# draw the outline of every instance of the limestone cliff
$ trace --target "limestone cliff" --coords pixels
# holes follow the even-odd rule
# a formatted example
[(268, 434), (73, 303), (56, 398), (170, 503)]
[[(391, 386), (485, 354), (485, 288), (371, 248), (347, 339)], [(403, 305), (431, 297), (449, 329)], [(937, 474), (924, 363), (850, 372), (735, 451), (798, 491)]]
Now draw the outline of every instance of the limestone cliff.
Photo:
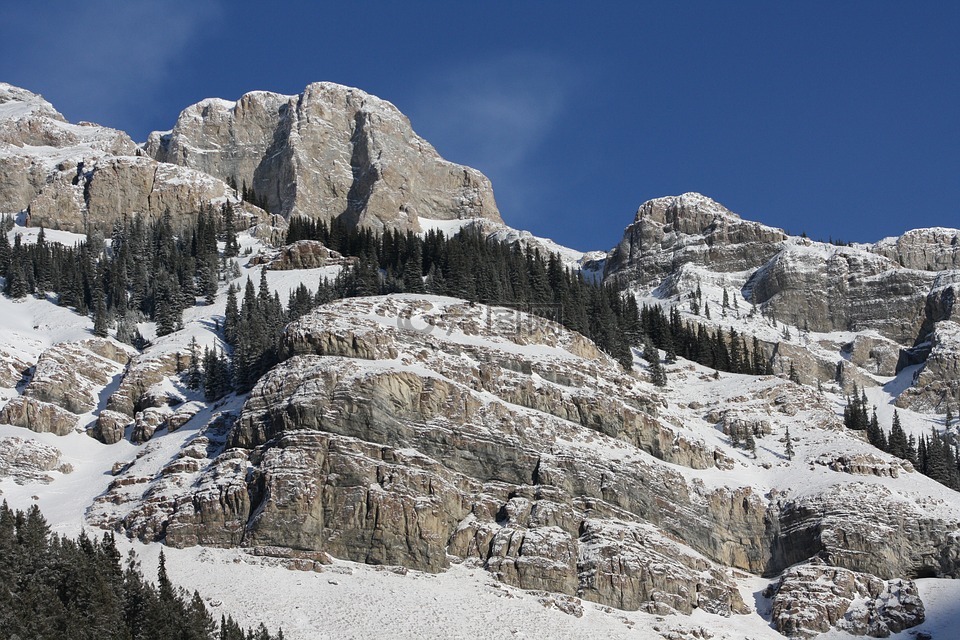
[(380, 228), (389, 226), (419, 230), (418, 218), (442, 220), (478, 218), (500, 221), (490, 182), (479, 171), (443, 160), (429, 143), (414, 133), (409, 121), (393, 104), (359, 90), (327, 82), (309, 84), (300, 95), (288, 96), (260, 91), (245, 94), (236, 102), (208, 99), (185, 109), (170, 132), (151, 134), (144, 148), (156, 160), (191, 168), (253, 190), (272, 213), (329, 219), (341, 216), (350, 223)]

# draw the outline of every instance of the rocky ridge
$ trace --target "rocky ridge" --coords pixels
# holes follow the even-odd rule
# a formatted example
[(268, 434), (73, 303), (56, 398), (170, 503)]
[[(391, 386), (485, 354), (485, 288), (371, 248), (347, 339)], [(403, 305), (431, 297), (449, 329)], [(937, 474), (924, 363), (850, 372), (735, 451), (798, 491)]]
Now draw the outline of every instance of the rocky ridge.
[[(943, 413), (947, 403), (960, 404), (958, 377), (950, 355), (960, 347), (947, 323), (952, 318), (956, 284), (960, 279), (957, 261), (958, 230), (940, 228), (917, 230), (870, 245), (838, 246), (787, 235), (781, 230), (745, 220), (703, 195), (691, 193), (658, 199), (642, 204), (619, 245), (612, 250), (605, 265), (605, 280), (630, 290), (650, 303), (676, 305), (688, 319), (711, 326), (732, 326), (747, 335), (757, 336), (776, 371), (785, 371), (793, 365), (803, 383), (816, 384), (837, 380), (848, 390), (852, 384), (875, 386), (907, 366), (926, 363), (915, 387), (898, 401), (901, 406)], [(697, 306), (710, 306), (720, 317), (706, 318), (703, 308), (695, 314), (687, 303), (699, 291), (706, 293)], [(935, 343), (938, 356), (927, 359)], [(730, 301), (729, 307), (723, 304), (720, 293)]]
[(247, 93), (236, 102), (208, 99), (185, 109), (170, 132), (153, 132), (143, 148), (153, 159), (188, 167), (253, 190), (271, 212), (286, 216), (299, 215), (329, 220), (340, 217), (350, 223), (382, 229), (386, 226), (420, 230), (419, 218), (442, 220), (480, 218), (501, 222), (489, 180), (478, 171), (443, 160), (430, 144), (414, 133), (408, 119), (392, 104), (362, 91), (327, 82), (309, 84), (300, 95), (290, 96), (261, 91)]
[[(139, 215), (154, 220), (168, 211), (176, 218), (194, 215), (206, 204), (237, 200), (233, 190), (220, 180), (192, 169), (157, 162), (147, 156), (125, 133), (90, 123), (70, 124), (41, 96), (7, 84), (0, 84), (0, 211), (9, 213), (28, 212), (28, 224), (80, 233), (84, 232), (88, 218), (106, 228), (122, 216)], [(259, 209), (245, 204), (249, 215), (257, 215)]]
[[(960, 573), (954, 541), (960, 510), (937, 501), (937, 485), (843, 432), (832, 406), (811, 390), (776, 378), (731, 377), (725, 385), (689, 364), (670, 372), (680, 390), (659, 398), (642, 378), (624, 374), (589, 342), (543, 319), (429, 295), (352, 299), (327, 305), (287, 328), (283, 342), (287, 359), (260, 380), (238, 414), (221, 414), (155, 473), (139, 477), (137, 463), (100, 498), (89, 513), (90, 521), (176, 546), (205, 545), (295, 549), (363, 562), (441, 572), (451, 562), (476, 563), (506, 583), (526, 589), (556, 592), (621, 608), (658, 612), (704, 610), (725, 615), (746, 611), (724, 567), (775, 576), (791, 565), (814, 558), (878, 581)], [(812, 429), (789, 471), (806, 490), (785, 491), (776, 479), (785, 465), (780, 438), (786, 423), (798, 434)], [(754, 426), (762, 456), (755, 463), (731, 445), (727, 432), (734, 424)], [(822, 462), (827, 451), (847, 451), (847, 457)], [(692, 395), (702, 400), (689, 408), (679, 400)]]

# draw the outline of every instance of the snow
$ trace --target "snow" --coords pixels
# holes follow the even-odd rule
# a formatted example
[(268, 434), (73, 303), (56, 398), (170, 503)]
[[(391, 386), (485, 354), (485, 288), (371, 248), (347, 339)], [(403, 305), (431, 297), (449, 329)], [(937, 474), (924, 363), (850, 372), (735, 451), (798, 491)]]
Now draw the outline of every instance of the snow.
[[(582, 601), (583, 617), (575, 617), (551, 605), (548, 596), (498, 584), (489, 572), (465, 562), (440, 574), (402, 572), (337, 560), (319, 572), (287, 570), (278, 559), (253, 556), (241, 549), (164, 548), (171, 579), (190, 589), (200, 589), (216, 616), (222, 611), (246, 625), (282, 626), (288, 639), (456, 637), (469, 638), (663, 638), (661, 631), (704, 628), (717, 640), (781, 638), (770, 626), (761, 594), (768, 580), (735, 572), (745, 601), (760, 612), (724, 618), (695, 611), (693, 615), (655, 616), (640, 612), (624, 612)], [(677, 474), (691, 486), (749, 488), (761, 495), (774, 486), (789, 500), (830, 492), (860, 491), (859, 485), (870, 485), (928, 514), (960, 522), (960, 498), (915, 472), (895, 478), (847, 475), (810, 462), (838, 451), (882, 454), (836, 427), (844, 397), (830, 391), (821, 396), (774, 376), (758, 377), (723, 373), (715, 381), (713, 371), (683, 360), (667, 367), (671, 384), (663, 390), (659, 418), (679, 435), (723, 452), (734, 462), (732, 469), (691, 469), (657, 460), (627, 443), (598, 434), (586, 440), (556, 439), (569, 452), (590, 450), (622, 464), (658, 465)], [(0, 437), (19, 436), (59, 448), (73, 473), (50, 472), (50, 485), (18, 485), (9, 479), (0, 479), (0, 497), (19, 509), (38, 503), (55, 531), (71, 535), (88, 524), (88, 508), (110, 485), (114, 463), (131, 463), (130, 476), (153, 477), (196, 437), (214, 411), (238, 411), (244, 398), (230, 397), (223, 406), (207, 408), (176, 432), (159, 431), (147, 445), (136, 447), (126, 440), (108, 447), (79, 432), (59, 437), (0, 424)], [(442, 297), (408, 295), (350, 300), (344, 306), (378, 330), (397, 329), (400, 309), (416, 310), (418, 326), (436, 323), (443, 341), (462, 346), (496, 349), (540, 363), (550, 359), (583, 362), (561, 344), (520, 344), (496, 335), (478, 335), (442, 323), (443, 316), (465, 307), (462, 301)], [(52, 344), (91, 337), (91, 320), (32, 296), (18, 302), (0, 296), (0, 348), (31, 364)], [(713, 274), (691, 265), (683, 276), (699, 281), (719, 324), (779, 336), (781, 328), (766, 327), (767, 319), (745, 317), (749, 308), (741, 298), (739, 312), (721, 313), (722, 288), (738, 291), (748, 274)], [(184, 330), (157, 340), (148, 353), (186, 352), (193, 337), (201, 346), (220, 343), (211, 321), (223, 315), (227, 282), (223, 283), (213, 306), (197, 305), (184, 313)], [(960, 581), (926, 579), (918, 581), (929, 619), (919, 628), (947, 638), (959, 622)], [(734, 409), (740, 418), (770, 421), (772, 433), (759, 439), (756, 458), (730, 445), (727, 437), (705, 417), (711, 408)], [(269, 287), (279, 292), (282, 302), (302, 282), (313, 291), (322, 279), (335, 277), (339, 266), (305, 271), (266, 271)], [(914, 369), (907, 369), (867, 391), (869, 401), (877, 405), (881, 424), (892, 415), (894, 397), (909, 385)], [(422, 365), (397, 360), (364, 362), (366, 372), (398, 367), (422, 375), (438, 375)], [(909, 433), (921, 433), (937, 423), (930, 417), (900, 409), (901, 419)], [(145, 568), (154, 568), (161, 546), (123, 540), (122, 546), (136, 549)], [(854, 334), (803, 334), (795, 329), (796, 342), (842, 344)], [(770, 396), (788, 395), (799, 409), (794, 416), (771, 412)], [(262, 267), (250, 267), (245, 257), (235, 259), (242, 275), (232, 282), (242, 288), (248, 276), (257, 286)], [(784, 459), (782, 437), (789, 426), (797, 451), (793, 461)], [(47, 231), (48, 240), (74, 243), (80, 236)], [(260, 249), (259, 241), (241, 233), (241, 248)], [(531, 380), (541, 388), (559, 386), (535, 374)], [(27, 242), (36, 237), (31, 230), (19, 229)], [(648, 303), (669, 303), (647, 292)], [(97, 503), (97, 511), (125, 508)], [(536, 412), (513, 404), (511, 408), (536, 416)], [(847, 634), (832, 632), (826, 638), (849, 638)], [(148, 484), (131, 487), (134, 496)], [(645, 364), (637, 360), (640, 378)], [(648, 382), (634, 383), (649, 391)]]

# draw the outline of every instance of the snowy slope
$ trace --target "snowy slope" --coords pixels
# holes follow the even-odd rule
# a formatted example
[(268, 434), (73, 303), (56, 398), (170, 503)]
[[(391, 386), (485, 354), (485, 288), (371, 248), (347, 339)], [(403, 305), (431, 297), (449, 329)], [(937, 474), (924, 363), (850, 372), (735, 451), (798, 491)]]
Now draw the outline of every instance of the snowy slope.
[[(275, 559), (252, 556), (241, 550), (196, 549), (165, 549), (171, 578), (192, 589), (199, 588), (211, 604), (248, 625), (264, 620), (269, 626), (282, 625), (288, 638), (358, 637), (571, 638), (660, 638), (671, 631), (694, 638), (698, 628), (711, 632), (714, 638), (780, 638), (764, 617), (765, 600), (759, 595), (769, 580), (738, 573), (745, 601), (759, 612), (726, 618), (706, 614), (657, 616), (640, 612), (624, 612), (577, 600), (574, 607), (550, 594), (531, 593), (497, 583), (485, 570), (464, 563), (441, 574), (395, 571), (338, 561), (320, 571), (299, 572), (278, 565)], [(732, 468), (696, 470), (669, 464), (688, 481), (710, 487), (749, 487), (762, 494), (775, 487), (785, 500), (799, 499), (842, 488), (854, 478), (817, 462), (841, 451), (883, 456), (836, 427), (843, 396), (829, 391), (822, 395), (779, 379), (723, 374), (715, 381), (713, 371), (682, 360), (667, 369), (671, 385), (662, 392), (661, 418), (689, 439), (723, 451), (733, 462)], [(207, 408), (175, 433), (161, 432), (139, 448), (126, 440), (108, 447), (79, 432), (61, 438), (0, 424), (0, 437), (27, 437), (59, 448), (73, 473), (51, 472), (52, 483), (19, 485), (9, 479), (0, 479), (0, 496), (17, 509), (39, 504), (56, 532), (71, 533), (86, 525), (87, 510), (115, 479), (111, 472), (116, 463), (132, 463), (125, 477), (153, 478), (200, 434), (215, 411), (238, 410), (243, 398), (229, 398), (225, 404)], [(0, 349), (30, 364), (51, 344), (89, 338), (92, 323), (45, 300), (0, 298)], [(855, 481), (887, 490), (931, 515), (960, 522), (960, 498), (916, 473), (901, 473), (899, 477), (857, 476)], [(185, 352), (193, 337), (203, 346), (219, 343), (212, 322), (223, 314), (226, 286), (224, 282), (215, 305), (193, 307), (184, 315), (185, 330), (158, 340), (147, 352)], [(917, 629), (943, 634), (960, 620), (952, 604), (960, 590), (952, 581), (925, 579), (920, 582), (929, 620)], [(756, 457), (731, 446), (710, 413), (732, 410), (742, 419), (770, 422), (771, 434), (759, 439)], [(301, 281), (314, 290), (319, 280), (336, 276), (330, 268), (306, 271), (267, 272), (269, 285), (284, 298)], [(892, 401), (910, 370), (867, 391), (883, 419), (892, 414)], [(723, 286), (735, 288), (735, 274), (713, 281), (705, 271), (696, 274), (706, 296), (715, 301), (719, 313)], [(601, 440), (570, 444), (626, 459), (637, 454), (618, 442)], [(930, 428), (930, 418), (901, 409), (904, 426), (919, 432)], [(741, 306), (739, 315), (729, 310), (724, 322), (756, 331), (758, 325)], [(131, 542), (147, 566), (154, 566), (159, 546)], [(486, 339), (462, 333), (448, 333), (444, 338), (462, 345), (482, 345)], [(790, 462), (783, 455), (783, 435), (788, 426), (795, 440), (796, 457)], [(242, 286), (248, 276), (257, 284), (261, 267), (248, 267), (240, 257), (241, 276), (233, 282)], [(557, 354), (532, 345), (517, 352), (535, 359)], [(785, 394), (797, 412), (783, 414), (771, 399)], [(385, 327), (396, 326), (396, 316), (369, 314), (364, 317)], [(809, 342), (843, 341), (849, 336), (805, 336)], [(642, 388), (655, 391), (644, 379), (645, 363), (637, 359)], [(258, 241), (244, 234), (243, 248), (258, 249)], [(767, 327), (771, 337), (779, 336), (780, 328)], [(437, 305), (443, 300), (424, 296), (424, 301)], [(844, 633), (832, 632), (826, 638), (847, 638)], [(179, 383), (170, 383), (196, 403)], [(515, 349), (511, 344), (498, 343), (497, 348)]]

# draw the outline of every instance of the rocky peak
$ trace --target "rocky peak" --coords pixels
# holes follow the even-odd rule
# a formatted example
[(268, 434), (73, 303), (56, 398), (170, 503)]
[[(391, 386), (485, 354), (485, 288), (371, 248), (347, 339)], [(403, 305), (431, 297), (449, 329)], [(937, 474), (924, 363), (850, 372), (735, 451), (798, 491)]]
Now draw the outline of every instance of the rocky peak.
[(301, 94), (290, 96), (260, 91), (246, 94), (235, 102), (210, 98), (185, 109), (170, 132), (152, 134), (143, 149), (155, 159), (197, 169), (226, 180), (251, 187), (272, 213), (330, 219), (343, 215), (348, 222), (379, 228), (391, 226), (419, 230), (419, 218), (444, 220), (482, 218), (501, 222), (489, 180), (476, 170), (444, 161), (432, 146), (413, 131), (409, 121), (393, 104), (359, 90), (328, 82), (309, 84)]
[[(90, 123), (70, 124), (53, 106), (40, 95), (6, 83), (0, 83), (0, 153), (4, 144), (19, 148), (28, 147), (48, 147), (47, 157), (53, 149), (72, 149), (73, 153), (85, 151), (89, 154), (104, 153), (132, 153), (136, 150), (133, 141), (123, 132)], [(88, 148), (75, 149), (81, 145)]]
[(645, 284), (661, 279), (683, 262), (709, 266), (718, 272), (740, 271), (754, 264), (762, 264), (778, 251), (780, 243), (788, 237), (783, 231), (754, 222), (746, 221), (711, 199), (698, 193), (686, 193), (679, 196), (669, 196), (648, 201), (639, 207), (633, 223), (625, 229), (623, 240), (611, 253), (607, 265), (607, 275), (622, 283), (639, 277)]
[(911, 230), (898, 237), (885, 239), (867, 247), (871, 251), (887, 257), (910, 269), (933, 271), (960, 269), (960, 230), (950, 228), (936, 227)]

